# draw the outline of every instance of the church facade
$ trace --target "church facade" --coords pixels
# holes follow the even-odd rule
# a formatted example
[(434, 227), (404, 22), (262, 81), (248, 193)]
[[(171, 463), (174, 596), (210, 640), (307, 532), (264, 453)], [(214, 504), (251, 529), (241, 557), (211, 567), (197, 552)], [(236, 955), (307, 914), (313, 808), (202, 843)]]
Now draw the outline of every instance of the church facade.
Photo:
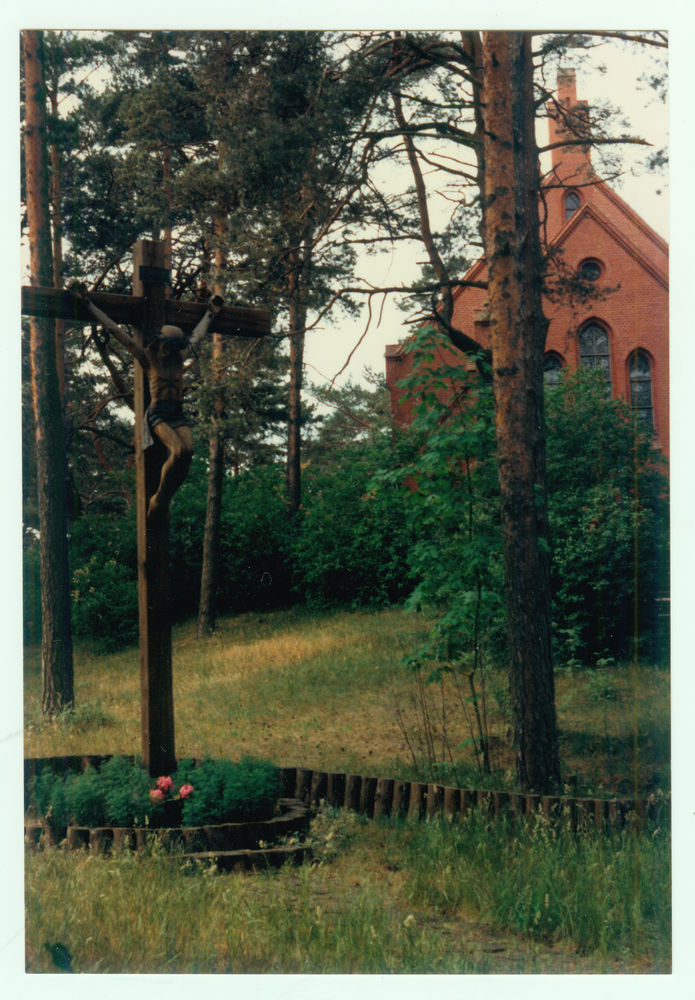
[[(577, 102), (575, 71), (559, 71), (557, 96), (548, 109), (552, 167), (542, 182), (541, 216), (542, 234), (549, 256), (548, 288), (552, 291), (544, 297), (544, 314), (549, 321), (544, 360), (545, 381), (552, 384), (564, 367), (575, 368), (581, 364), (602, 369), (612, 397), (623, 396), (654, 431), (656, 444), (667, 458), (669, 441), (668, 244), (637, 215), (624, 200), (593, 172), (588, 145), (563, 146), (561, 140), (580, 135), (588, 120), (587, 102)], [(452, 325), (484, 346), (488, 347), (487, 291), (463, 286), (456, 290)], [(412, 404), (404, 401), (397, 383), (411, 373), (411, 361), (402, 344), (386, 346), (386, 375), (394, 420), (403, 426), (411, 421)], [(460, 351), (441, 349), (441, 362), (474, 367)], [(488, 273), (483, 258), (466, 273), (467, 280), (485, 281)]]

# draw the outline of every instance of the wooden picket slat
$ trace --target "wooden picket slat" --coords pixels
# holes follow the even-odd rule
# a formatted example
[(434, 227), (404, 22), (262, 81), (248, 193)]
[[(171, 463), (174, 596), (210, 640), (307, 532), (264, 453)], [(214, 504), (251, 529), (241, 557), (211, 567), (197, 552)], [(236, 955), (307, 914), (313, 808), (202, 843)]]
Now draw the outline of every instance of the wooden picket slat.
[(427, 787), (426, 814), (428, 819), (432, 820), (440, 816), (443, 810), (444, 792), (444, 786), (434, 783), (430, 783)]
[(346, 775), (345, 804), (345, 809), (359, 812), (360, 796), (362, 780), (361, 775), (351, 774)]
[(328, 775), (326, 796), (329, 805), (335, 808), (341, 808), (345, 801), (346, 773), (334, 773), (330, 772)]
[(371, 818), (373, 816), (376, 791), (378, 780), (376, 777), (368, 777), (362, 776), (359, 804), (358, 810), (360, 814), (365, 815)]
[(427, 785), (419, 782), (411, 782), (410, 789), (408, 815), (410, 819), (415, 819), (419, 821), (425, 813), (427, 797)]
[(410, 782), (395, 780), (393, 789), (392, 814), (397, 817), (407, 815), (409, 806), (410, 788)]
[(443, 803), (443, 815), (444, 819), (451, 821), (458, 818), (460, 814), (460, 809), (461, 793), (459, 789), (448, 786), (444, 788)]
[(391, 812), (394, 786), (394, 779), (389, 779), (381, 778), (377, 781), (373, 812), (374, 819), (385, 818), (389, 816)]
[(318, 807), (323, 799), (324, 801), (327, 797), (328, 776), (327, 772), (314, 771), (312, 777), (310, 796), (310, 801), (313, 806)]
[(309, 803), (311, 795), (312, 780), (313, 776), (313, 771), (309, 769), (297, 768), (296, 775), (296, 787), (293, 797), (300, 799), (305, 804)]

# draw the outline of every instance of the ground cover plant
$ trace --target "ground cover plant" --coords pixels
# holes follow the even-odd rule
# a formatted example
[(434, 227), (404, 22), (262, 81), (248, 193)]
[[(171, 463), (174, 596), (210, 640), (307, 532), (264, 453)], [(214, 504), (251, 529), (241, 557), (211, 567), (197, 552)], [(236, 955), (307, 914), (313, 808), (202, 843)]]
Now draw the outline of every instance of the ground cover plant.
[[(533, 831), (445, 824), (369, 823), (342, 815), (318, 817), (311, 832), (318, 864), (250, 877), (189, 868), (156, 854), (101, 860), (54, 849), (27, 854), (27, 962), (32, 971), (56, 971), (46, 943), (66, 946), (78, 971), (473, 972), (551, 972), (668, 971), (670, 838), (667, 828), (642, 834), (572, 836), (540, 825)], [(223, 619), (215, 636), (196, 642), (193, 621), (174, 629), (174, 686), (178, 757), (262, 757), (280, 765), (416, 779), (427, 765), (427, 755), (413, 757), (395, 708), (400, 705), (412, 746), (416, 748), (418, 684), (401, 662), (428, 631), (428, 621), (406, 611), (309, 613), (296, 610)], [(563, 767), (580, 795), (662, 795), (669, 787), (669, 673), (632, 661), (628, 664), (568, 666), (557, 671), (557, 697)], [(127, 753), (140, 744), (138, 650), (100, 656), (78, 644), (76, 662), (77, 709), (49, 724), (41, 720), (39, 664), (31, 647), (25, 660), (26, 756)], [(491, 666), (488, 711), (492, 766), (487, 787), (508, 787), (514, 762), (508, 740), (503, 676)], [(448, 731), (461, 781), (471, 788), (482, 786), (463, 711), (452, 711)], [(448, 698), (446, 686), (428, 686), (427, 697)]]

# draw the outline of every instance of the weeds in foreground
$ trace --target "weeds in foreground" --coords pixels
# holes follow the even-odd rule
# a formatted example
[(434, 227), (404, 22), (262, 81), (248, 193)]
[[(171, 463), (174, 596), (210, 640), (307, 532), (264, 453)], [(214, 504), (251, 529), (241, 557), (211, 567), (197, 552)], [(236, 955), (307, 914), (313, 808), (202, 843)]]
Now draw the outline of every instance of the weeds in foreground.
[(461, 825), (426, 824), (411, 830), (404, 848), (404, 863), (412, 869), (411, 898), (420, 906), (438, 909), (464, 909), (497, 926), (539, 942), (571, 942), (579, 954), (596, 953), (605, 956), (650, 954), (663, 960), (671, 951), (670, 835), (667, 829), (653, 829), (638, 835), (626, 828), (622, 833), (603, 833), (594, 829), (572, 834), (567, 823), (553, 824), (539, 814), (530, 822), (488, 821), (473, 811)]
[[(465, 824), (368, 822), (349, 814), (325, 809), (309, 832), (318, 856), (313, 864), (250, 875), (218, 873), (213, 867), (163, 855), (155, 843), (144, 856), (120, 851), (107, 858), (56, 849), (29, 852), (26, 865), (27, 965), (29, 972), (57, 971), (48, 946), (67, 949), (73, 971), (87, 973), (255, 973), (443, 973), (616, 971), (615, 960), (622, 960), (620, 971), (670, 971), (670, 838), (666, 829), (635, 836), (629, 832), (607, 836), (593, 831), (579, 835), (550, 827), (541, 820), (514, 828), (473, 817)], [(506, 935), (495, 965), (485, 950), (491, 935)]]

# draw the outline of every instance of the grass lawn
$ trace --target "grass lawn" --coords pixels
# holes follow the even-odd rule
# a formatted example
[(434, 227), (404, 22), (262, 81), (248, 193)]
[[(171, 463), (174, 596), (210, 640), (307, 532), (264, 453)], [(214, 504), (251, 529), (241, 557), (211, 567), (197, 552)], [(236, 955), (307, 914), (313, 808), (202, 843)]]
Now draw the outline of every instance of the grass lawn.
[[(60, 942), (69, 949), (76, 972), (668, 972), (670, 960), (670, 837), (666, 829), (635, 837), (576, 836), (538, 824), (523, 832), (477, 825), (375, 823), (328, 812), (316, 818), (312, 831), (321, 863), (257, 876), (210, 873), (161, 856), (117, 856), (108, 861), (54, 850), (26, 855), (27, 961), (30, 971), (57, 971), (44, 944)], [(418, 687), (398, 663), (423, 627), (420, 620), (401, 611), (312, 614), (296, 611), (224, 619), (214, 637), (197, 642), (194, 622), (175, 628), (173, 650), (177, 756), (265, 756), (277, 764), (412, 779), (423, 775), (417, 737)], [(667, 672), (633, 664), (609, 670), (557, 671), (557, 701), (563, 775), (577, 775), (577, 794), (640, 795), (669, 787), (669, 678)], [(140, 747), (138, 650), (102, 656), (78, 645), (75, 661), (76, 710), (50, 725), (40, 716), (40, 673), (37, 650), (27, 650), (25, 666), (25, 756), (137, 753)], [(493, 770), (487, 787), (509, 787), (514, 757), (508, 743), (503, 676), (491, 675), (486, 698)], [(463, 707), (446, 687), (431, 693), (450, 705), (446, 726), (459, 774), (470, 785), (480, 784)], [(435, 751), (443, 732), (433, 726)]]

